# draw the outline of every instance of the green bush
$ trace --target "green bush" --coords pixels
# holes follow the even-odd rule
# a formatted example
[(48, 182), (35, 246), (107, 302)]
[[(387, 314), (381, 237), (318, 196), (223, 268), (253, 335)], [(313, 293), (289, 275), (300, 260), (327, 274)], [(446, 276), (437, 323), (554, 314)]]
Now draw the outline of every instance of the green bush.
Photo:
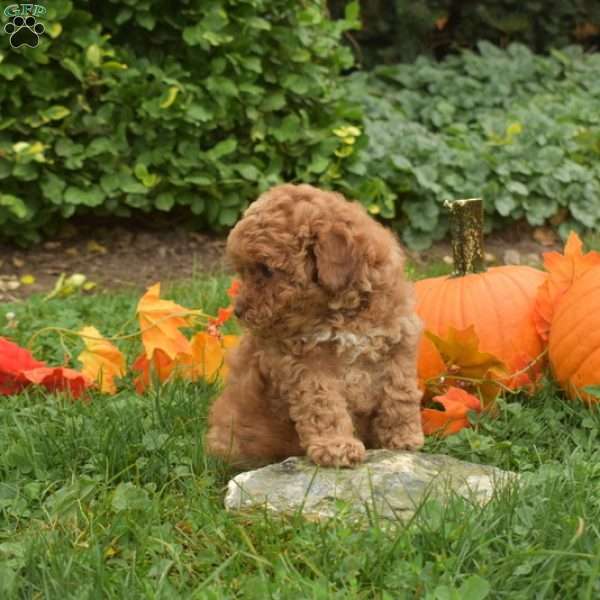
[(257, 192), (285, 178), (327, 182), (343, 173), (342, 163), (352, 162), (353, 148), (365, 143), (342, 128), (360, 121), (360, 110), (350, 102), (338, 74), (352, 65), (352, 53), (340, 43), (341, 33), (357, 24), (357, 3), (348, 3), (345, 20), (330, 21), (323, 0), (190, 0), (176, 4), (158, 0), (112, 0), (104, 2), (53, 0), (43, 21), (47, 29), (37, 48), (10, 48), (8, 36), (0, 34), (0, 236), (24, 243), (35, 241), (62, 219), (81, 214), (128, 216), (136, 212), (184, 209), (212, 227), (230, 226)]
[[(466, 48), (474, 48), (478, 41), (486, 40), (502, 47), (514, 42), (521, 42), (537, 52), (544, 52), (578, 42), (594, 49), (600, 41), (600, 3), (596, 0), (572, 0), (561, 2), (546, 0), (418, 0), (361, 0), (362, 30), (353, 35), (360, 48), (356, 55), (364, 65), (371, 66), (385, 62), (411, 62), (419, 55), (424, 54), (440, 58), (451, 52)], [(346, 0), (328, 0), (334, 15), (342, 15)]]
[[(578, 47), (555, 51), (548, 57), (537, 56), (521, 45), (511, 45), (506, 52), (484, 41), (479, 46), (480, 55), (469, 51), (438, 64), (421, 56), (414, 64), (380, 67), (370, 74), (358, 73), (352, 76), (352, 94), (363, 101), (366, 116), (365, 129), (369, 139), (368, 147), (360, 153), (354, 169), (377, 175), (379, 186), (370, 211), (394, 221), (405, 241), (414, 248), (423, 248), (446, 234), (448, 221), (442, 206), (444, 200), (483, 195), (486, 203), (487, 227), (498, 227), (524, 218), (530, 225), (542, 225), (552, 218), (563, 235), (571, 228), (579, 230), (600, 228), (600, 80), (600, 54), (584, 54)], [(337, 184), (351, 193), (360, 191), (355, 181), (341, 176)], [(363, 181), (366, 199), (375, 184)]]

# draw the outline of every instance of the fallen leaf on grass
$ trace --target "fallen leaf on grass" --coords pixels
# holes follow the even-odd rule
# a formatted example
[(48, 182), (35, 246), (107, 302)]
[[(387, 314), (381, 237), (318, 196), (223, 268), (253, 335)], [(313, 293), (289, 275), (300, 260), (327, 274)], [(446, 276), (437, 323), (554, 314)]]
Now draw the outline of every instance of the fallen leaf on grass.
[(0, 338), (0, 395), (8, 395), (17, 393), (25, 387), (29, 382), (23, 376), (23, 372), (29, 370), (47, 366), (45, 362), (34, 359), (30, 352), (5, 338)]
[(217, 377), (225, 378), (227, 371), (224, 361), (227, 350), (236, 346), (239, 342), (239, 336), (231, 335), (222, 336), (220, 339), (204, 331), (196, 334), (191, 340), (192, 352), (192, 356), (184, 358), (181, 362), (182, 368), (182, 376), (192, 380), (203, 379), (207, 381), (212, 381)]
[(86, 246), (87, 251), (91, 253), (96, 253), (104, 255), (108, 252), (108, 249), (103, 245), (99, 243), (94, 240), (89, 240)]
[(134, 379), (134, 385), (137, 392), (141, 394), (150, 386), (154, 377), (162, 383), (168, 380), (172, 373), (175, 365), (174, 361), (162, 350), (158, 348), (153, 353), (149, 360), (145, 352), (138, 356), (132, 366), (132, 370), (140, 374)]
[(190, 341), (191, 355), (179, 355), (173, 360), (161, 349), (156, 349), (150, 361), (144, 352), (137, 358), (131, 369), (139, 373), (134, 382), (136, 390), (140, 394), (145, 392), (155, 379), (162, 383), (169, 381), (176, 377), (193, 381), (201, 379), (212, 382), (217, 377), (225, 378), (227, 371), (224, 361), (227, 351), (238, 345), (240, 337), (233, 335), (226, 335), (219, 338), (211, 335), (206, 332), (199, 332)]
[(479, 351), (480, 342), (473, 325), (465, 329), (459, 330), (450, 326), (444, 339), (428, 331), (424, 335), (431, 340), (445, 365), (446, 372), (441, 376), (447, 378), (449, 382), (456, 381), (475, 390), (482, 398), (486, 406), (491, 406), (500, 389), (497, 380), (507, 380), (509, 374), (504, 363), (492, 354)]
[(433, 400), (444, 407), (444, 411), (431, 408), (423, 408), (421, 412), (422, 418), (423, 430), (426, 435), (437, 434), (445, 437), (458, 432), (462, 429), (470, 426), (468, 415), (469, 411), (481, 412), (482, 408), (480, 400), (471, 394), (460, 388), (454, 387), (449, 387), (445, 394), (434, 397)]
[(191, 344), (178, 328), (189, 326), (188, 316), (193, 312), (171, 301), (160, 299), (160, 282), (148, 289), (138, 303), (137, 312), (142, 332), (141, 336), (147, 359), (151, 360), (155, 350), (160, 349), (172, 360), (179, 355), (191, 355)]
[(83, 327), (79, 332), (85, 344), (86, 348), (77, 358), (83, 365), (82, 372), (93, 381), (99, 384), (102, 392), (113, 394), (116, 393), (115, 377), (123, 377), (126, 368), (124, 356), (115, 345), (105, 339), (94, 326)]
[(40, 367), (24, 371), (23, 376), (29, 383), (40, 385), (52, 392), (59, 391), (68, 391), (73, 398), (79, 398), (84, 391), (92, 385), (92, 381), (87, 376), (82, 373), (66, 367)]

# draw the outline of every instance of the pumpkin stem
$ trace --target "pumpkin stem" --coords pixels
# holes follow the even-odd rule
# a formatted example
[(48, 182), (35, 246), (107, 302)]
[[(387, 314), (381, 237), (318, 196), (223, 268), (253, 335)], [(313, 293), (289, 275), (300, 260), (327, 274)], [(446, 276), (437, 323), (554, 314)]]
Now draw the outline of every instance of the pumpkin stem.
[(464, 276), (468, 274), (478, 273), (486, 271), (484, 258), (483, 237), (483, 203), (482, 198), (473, 198), (450, 201), (443, 203), (450, 213), (451, 244), (453, 253), (454, 267), (453, 277)]

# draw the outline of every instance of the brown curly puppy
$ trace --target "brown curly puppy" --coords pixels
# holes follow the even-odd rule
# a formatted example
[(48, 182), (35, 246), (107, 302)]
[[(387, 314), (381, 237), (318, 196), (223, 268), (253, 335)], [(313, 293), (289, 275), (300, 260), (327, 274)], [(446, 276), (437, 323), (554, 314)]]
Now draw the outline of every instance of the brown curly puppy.
[(251, 205), (228, 237), (227, 253), (242, 281), (234, 311), (247, 329), (238, 348), (229, 357), (230, 375), (224, 390), (210, 411), (207, 451), (241, 467), (262, 464), (305, 453), (315, 463), (326, 466), (352, 466), (364, 460), (365, 446), (395, 449), (418, 449), (423, 443), (416, 370), (416, 352), (422, 325), (413, 310), (413, 290), (404, 277), (402, 252), (393, 234), (369, 217), (360, 204), (347, 202), (342, 196), (307, 185), (284, 185), (272, 188)]

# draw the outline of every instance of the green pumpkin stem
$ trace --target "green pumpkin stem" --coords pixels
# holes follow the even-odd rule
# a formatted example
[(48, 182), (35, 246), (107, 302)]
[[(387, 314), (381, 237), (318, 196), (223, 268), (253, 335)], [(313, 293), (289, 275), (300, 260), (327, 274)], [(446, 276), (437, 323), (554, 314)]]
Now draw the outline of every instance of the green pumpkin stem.
[(486, 270), (484, 257), (483, 236), (483, 203), (482, 198), (473, 198), (450, 201), (443, 203), (450, 213), (451, 244), (453, 253), (454, 267), (453, 277), (458, 277), (470, 274), (483, 272)]

